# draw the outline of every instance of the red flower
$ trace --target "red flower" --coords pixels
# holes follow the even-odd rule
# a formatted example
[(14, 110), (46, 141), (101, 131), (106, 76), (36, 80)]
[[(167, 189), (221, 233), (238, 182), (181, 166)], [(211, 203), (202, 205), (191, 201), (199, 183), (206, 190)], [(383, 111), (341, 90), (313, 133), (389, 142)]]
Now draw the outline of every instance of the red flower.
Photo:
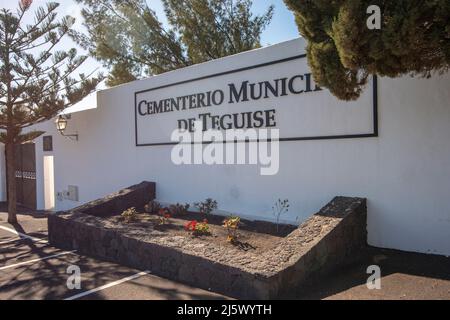
[(195, 231), (197, 223), (199, 223), (195, 220), (193, 221), (192, 221), (186, 224), (185, 226), (185, 230), (190, 231)]
[(160, 209), (158, 213), (160, 214), (158, 215), (165, 217), (167, 215), (169, 215), (169, 213), (167, 209), (165, 208), (161, 208), (163, 209)]

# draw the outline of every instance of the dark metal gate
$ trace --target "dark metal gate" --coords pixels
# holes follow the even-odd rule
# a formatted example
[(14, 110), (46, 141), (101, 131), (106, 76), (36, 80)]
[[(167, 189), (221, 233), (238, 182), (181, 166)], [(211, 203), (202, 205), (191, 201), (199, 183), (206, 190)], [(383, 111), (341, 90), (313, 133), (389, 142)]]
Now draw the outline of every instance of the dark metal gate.
[(28, 144), (17, 145), (15, 148), (15, 173), (16, 181), (17, 199), (17, 203), (27, 208), (35, 210), (36, 208), (36, 164), (35, 143), (26, 143)]

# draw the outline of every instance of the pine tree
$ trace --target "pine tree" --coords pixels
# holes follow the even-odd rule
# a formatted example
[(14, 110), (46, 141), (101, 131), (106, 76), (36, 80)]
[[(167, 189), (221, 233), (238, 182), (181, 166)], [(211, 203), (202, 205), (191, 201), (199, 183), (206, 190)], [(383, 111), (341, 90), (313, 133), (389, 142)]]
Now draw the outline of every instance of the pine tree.
[[(395, 77), (407, 74), (428, 77), (434, 72), (441, 73), (448, 71), (450, 63), (450, 1), (446, 0), (326, 0), (284, 0), (295, 14), (300, 32), (308, 42), (307, 50), (308, 60), (316, 82), (321, 86), (327, 88), (338, 98), (346, 100), (356, 100), (363, 90), (370, 75), (375, 74), (382, 76)], [(370, 5), (377, 5), (381, 10), (381, 30), (372, 30), (367, 27), (368, 16), (367, 10)]]
[(251, 12), (252, 0), (162, 0), (170, 27), (166, 29), (155, 14), (149, 7), (146, 0), (75, 0), (85, 5), (82, 12), (88, 33), (72, 33), (73, 38), (84, 48), (90, 51), (91, 55), (103, 63), (110, 71), (107, 84), (111, 86), (128, 82), (144, 76), (154, 75), (248, 50), (260, 47), (260, 35), (272, 19), (273, 9), (271, 5), (262, 16), (253, 16)]
[(86, 59), (86, 56), (78, 56), (75, 49), (59, 51), (55, 48), (69, 31), (74, 22), (74, 18), (66, 17), (57, 22), (57, 3), (49, 3), (44, 7), (37, 8), (35, 12), (35, 19), (33, 25), (24, 25), (24, 17), (32, 5), (32, 0), (21, 0), (16, 12), (4, 9), (0, 10), (0, 143), (5, 144), (7, 163), (8, 215), (8, 222), (17, 223), (16, 212), (15, 154), (14, 149), (16, 145), (31, 141), (44, 132), (32, 131), (24, 134), (23, 130), (36, 124), (50, 119), (66, 108), (79, 101), (94, 90), (102, 76), (91, 77), (81, 74), (75, 78), (71, 76)]

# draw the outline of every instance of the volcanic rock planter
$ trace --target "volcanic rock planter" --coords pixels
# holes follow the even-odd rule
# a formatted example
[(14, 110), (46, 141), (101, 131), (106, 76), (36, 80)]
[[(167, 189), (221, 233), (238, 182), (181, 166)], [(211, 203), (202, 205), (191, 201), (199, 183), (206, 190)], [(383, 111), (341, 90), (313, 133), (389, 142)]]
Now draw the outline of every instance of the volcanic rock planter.
[[(144, 270), (149, 270), (154, 274), (202, 288), (225, 294), (233, 297), (247, 299), (266, 299), (283, 297), (303, 285), (305, 281), (328, 272), (346, 263), (357, 255), (358, 251), (366, 245), (366, 199), (337, 197), (322, 209), (286, 236), (271, 239), (271, 249), (259, 250), (244, 250), (239, 247), (189, 235), (163, 231), (150, 228), (144, 223), (126, 225), (122, 223), (114, 223), (114, 216), (131, 207), (143, 210), (144, 205), (155, 198), (155, 183), (144, 182), (102, 199), (92, 202), (68, 212), (61, 212), (48, 217), (50, 244), (66, 249), (77, 249), (78, 252)], [(252, 227), (261, 223), (262, 229), (272, 229), (264, 222), (252, 222)], [(283, 230), (289, 230), (290, 226), (285, 226)], [(260, 234), (255, 237), (265, 237)]]

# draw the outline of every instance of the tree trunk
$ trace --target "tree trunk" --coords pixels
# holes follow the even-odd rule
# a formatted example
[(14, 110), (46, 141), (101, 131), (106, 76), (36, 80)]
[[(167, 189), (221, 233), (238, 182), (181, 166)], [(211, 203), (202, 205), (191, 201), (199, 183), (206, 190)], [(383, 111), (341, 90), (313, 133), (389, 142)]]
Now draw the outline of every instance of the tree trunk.
[(13, 224), (17, 223), (17, 206), (16, 201), (17, 203), (16, 189), (15, 166), (15, 152), (14, 143), (7, 141), (5, 146), (6, 148), (6, 155), (7, 169), (6, 167), (7, 175), (8, 205), (8, 223)]

